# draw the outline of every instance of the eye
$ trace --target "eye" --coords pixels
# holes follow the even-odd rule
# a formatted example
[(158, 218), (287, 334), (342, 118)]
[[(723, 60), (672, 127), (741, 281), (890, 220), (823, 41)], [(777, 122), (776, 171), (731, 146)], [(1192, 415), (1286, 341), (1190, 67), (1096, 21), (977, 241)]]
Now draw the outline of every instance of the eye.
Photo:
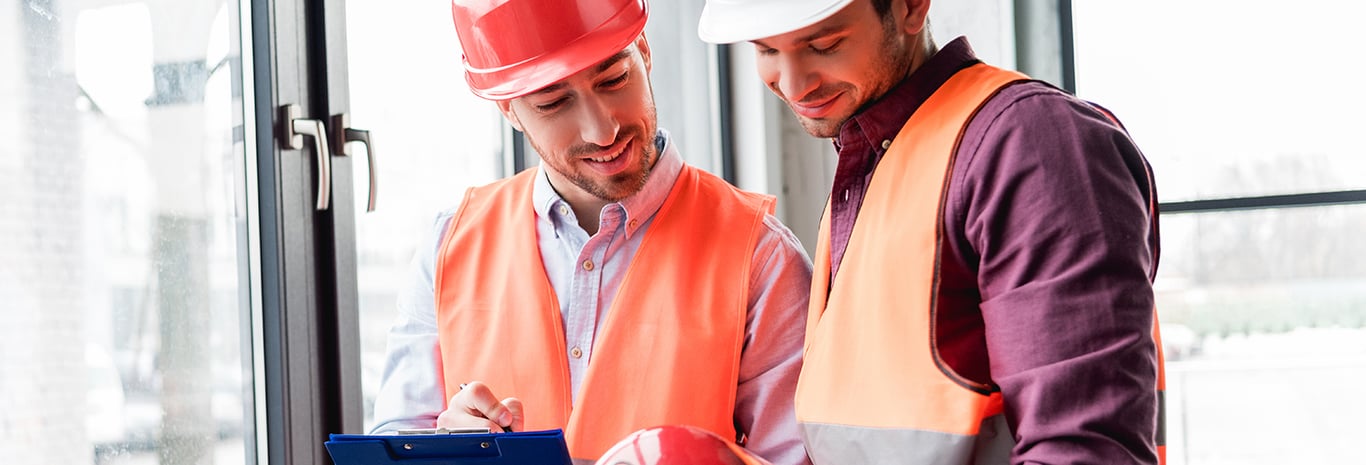
[(565, 104), (568, 101), (568, 97), (561, 97), (547, 103), (535, 104), (533, 105), (536, 110), (543, 112), (549, 112), (559, 108)]
[(833, 40), (813, 42), (809, 44), (810, 49), (817, 54), (829, 54), (835, 52), (838, 47), (842, 43), (843, 38)]
[(606, 81), (601, 82), (599, 87), (608, 88), (614, 88), (619, 87), (626, 82), (629, 74), (628, 72), (623, 72), (622, 74), (616, 77)]
[(777, 49), (757, 44), (755, 44), (756, 51), (759, 55), (764, 56), (772, 56), (778, 53)]

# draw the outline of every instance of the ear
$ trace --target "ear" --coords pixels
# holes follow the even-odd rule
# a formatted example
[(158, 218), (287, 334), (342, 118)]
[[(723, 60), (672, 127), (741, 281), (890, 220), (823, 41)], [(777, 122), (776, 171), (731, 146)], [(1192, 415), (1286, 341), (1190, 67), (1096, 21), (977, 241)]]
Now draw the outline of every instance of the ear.
[(525, 132), (520, 121), (512, 107), (512, 100), (499, 100), (495, 102), (500, 111), (515, 129), (519, 131)]
[(642, 32), (635, 41), (635, 44), (643, 59), (647, 73), (649, 73), (652, 65), (650, 48), (647, 40), (643, 32)]
[(900, 20), (905, 33), (912, 36), (920, 34), (925, 28), (927, 24), (927, 19), (931, 1), (929, 0), (894, 0), (892, 7), (892, 13), (896, 19)]

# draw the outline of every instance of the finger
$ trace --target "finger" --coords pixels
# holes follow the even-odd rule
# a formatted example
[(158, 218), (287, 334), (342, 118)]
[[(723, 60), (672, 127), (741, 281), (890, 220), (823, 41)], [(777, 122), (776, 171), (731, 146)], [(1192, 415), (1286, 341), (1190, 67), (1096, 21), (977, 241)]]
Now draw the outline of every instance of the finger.
[(497, 398), (489, 387), (481, 382), (475, 381), (464, 385), (461, 391), (452, 398), (452, 408), (458, 407), (463, 409), (470, 415), (488, 419), (495, 423), (495, 429), (500, 429), (505, 426), (512, 426), (512, 414)]
[(473, 416), (466, 412), (463, 408), (456, 407), (446, 409), (437, 417), (436, 427), (452, 429), (455, 428), (483, 428), (489, 431), (500, 431), (501, 427), (494, 422), (485, 418)]
[(525, 418), (523, 412), (523, 406), (521, 401), (513, 396), (502, 400), (501, 403), (511, 415), (512, 420), (508, 426), (508, 431), (524, 431), (524, 422)]
[(503, 426), (494, 421), (489, 419), (485, 412), (480, 410), (479, 405), (498, 405), (496, 398), (488, 386), (479, 381), (460, 385), (461, 390), (449, 399), (446, 409), (437, 417), (437, 427), (453, 428), (460, 427), (473, 427), (486, 428), (490, 431), (501, 431)]

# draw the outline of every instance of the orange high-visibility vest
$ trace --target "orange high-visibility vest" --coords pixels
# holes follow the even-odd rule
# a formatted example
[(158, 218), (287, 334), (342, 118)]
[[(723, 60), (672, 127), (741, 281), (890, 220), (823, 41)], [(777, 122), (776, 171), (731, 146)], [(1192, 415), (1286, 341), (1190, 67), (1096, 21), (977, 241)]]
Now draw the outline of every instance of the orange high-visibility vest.
[(804, 362), (796, 394), (796, 412), (811, 459), (818, 464), (871, 463), (908, 463), (950, 465), (1007, 464), (1015, 441), (1002, 413), (1004, 408), (1000, 391), (963, 378), (940, 366), (933, 337), (943, 205), (958, 139), (975, 111), (1000, 89), (1027, 76), (978, 63), (959, 72), (934, 93), (907, 121), (875, 169), (837, 276), (830, 283), (829, 205), (821, 224), (814, 269)]
[(440, 245), (434, 285), (442, 374), (447, 401), (461, 384), (474, 380), (485, 382), (498, 397), (517, 397), (524, 403), (525, 430), (564, 429), (571, 456), (591, 462), (632, 431), (665, 424), (697, 426), (734, 441), (736, 432), (733, 415), (749, 298), (750, 264), (765, 215), (773, 211), (774, 198), (741, 191), (710, 174), (686, 165), (649, 227), (596, 336), (588, 367), (574, 403), (560, 306), (539, 254), (532, 197), (535, 169), (484, 187), (470, 189)]

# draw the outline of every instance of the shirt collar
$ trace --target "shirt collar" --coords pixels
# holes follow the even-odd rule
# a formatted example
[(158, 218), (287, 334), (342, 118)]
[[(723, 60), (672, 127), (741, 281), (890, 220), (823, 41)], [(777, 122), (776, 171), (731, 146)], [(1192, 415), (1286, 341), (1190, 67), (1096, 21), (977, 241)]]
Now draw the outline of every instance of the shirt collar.
[(880, 153), (885, 150), (881, 141), (890, 141), (896, 136), (913, 113), (940, 87), (958, 71), (980, 61), (976, 56), (966, 38), (959, 37), (949, 43), (881, 97), (856, 114), (842, 126), (835, 142), (838, 151), (846, 147), (870, 147)]
[[(626, 234), (628, 238), (657, 212), (674, 185), (683, 168), (682, 157), (667, 131), (661, 128), (657, 130), (654, 141), (659, 157), (640, 191), (618, 202), (608, 204), (604, 209), (621, 208), (625, 214), (623, 219)], [(554, 211), (561, 205), (568, 207), (568, 203), (553, 189), (544, 170), (539, 168), (533, 188), (533, 206), (538, 216), (538, 221), (550, 221), (553, 225), (569, 217)]]

